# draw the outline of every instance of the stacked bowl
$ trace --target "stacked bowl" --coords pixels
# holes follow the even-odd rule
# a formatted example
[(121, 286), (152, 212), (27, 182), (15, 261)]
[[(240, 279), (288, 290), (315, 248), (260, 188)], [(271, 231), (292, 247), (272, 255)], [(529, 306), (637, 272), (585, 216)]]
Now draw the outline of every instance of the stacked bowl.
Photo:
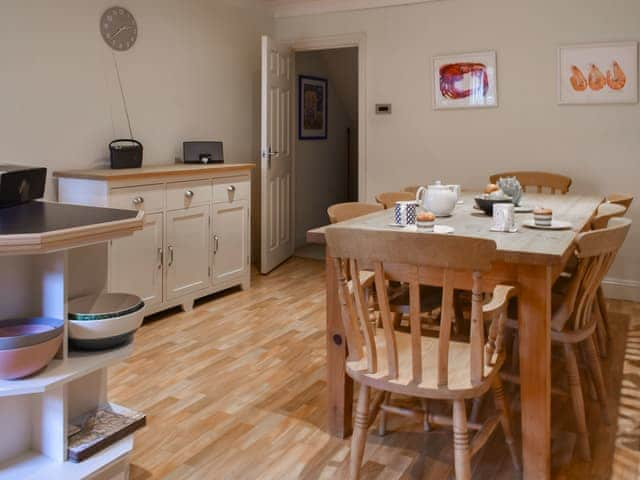
[(50, 362), (58, 351), (62, 343), (64, 334), (64, 320), (45, 317), (36, 317), (34, 318), (14, 319), (0, 321), (0, 378), (13, 380), (29, 376), (45, 368)]
[(68, 307), (69, 315), (69, 341), (71, 346), (77, 349), (88, 350), (100, 350), (118, 347), (130, 342), (143, 321), (144, 303), (138, 296), (120, 293), (110, 293), (81, 297), (70, 301)]

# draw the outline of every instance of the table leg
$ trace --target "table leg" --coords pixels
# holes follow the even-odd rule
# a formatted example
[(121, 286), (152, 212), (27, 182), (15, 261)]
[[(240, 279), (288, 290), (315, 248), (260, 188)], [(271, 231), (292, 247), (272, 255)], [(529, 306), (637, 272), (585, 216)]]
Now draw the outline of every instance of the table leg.
[(541, 480), (550, 478), (551, 452), (551, 352), (550, 329), (551, 305), (551, 268), (546, 266), (520, 266), (518, 277), (520, 288), (518, 299), (519, 307), (519, 353), (520, 359), (523, 473), (525, 479)]
[(330, 434), (342, 438), (348, 437), (352, 432), (353, 380), (345, 373), (346, 341), (340, 313), (340, 308), (338, 294), (338, 289), (333, 258), (326, 255), (326, 292), (327, 376), (328, 404), (328, 429)]

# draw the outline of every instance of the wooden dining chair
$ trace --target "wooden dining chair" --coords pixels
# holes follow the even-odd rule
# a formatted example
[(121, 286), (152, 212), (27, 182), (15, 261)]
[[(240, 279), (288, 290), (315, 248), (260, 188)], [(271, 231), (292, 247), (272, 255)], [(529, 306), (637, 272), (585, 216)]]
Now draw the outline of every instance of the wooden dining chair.
[(419, 185), (416, 185), (412, 186), (408, 186), (403, 188), (404, 193), (405, 192), (411, 193), (414, 195), (414, 199), (417, 192), (417, 191), (420, 187)]
[[(579, 347), (587, 360), (589, 376), (594, 385), (601, 408), (602, 420), (607, 424), (611, 423), (608, 412), (607, 392), (595, 342), (596, 329), (598, 320), (597, 293), (602, 280), (607, 273), (627, 235), (631, 224), (631, 220), (624, 218), (611, 218), (607, 227), (579, 234), (575, 241), (578, 263), (576, 271), (571, 277), (569, 285), (564, 295), (554, 295), (553, 300), (551, 326), (551, 341), (562, 346), (564, 355), (571, 398), (578, 436), (577, 443), (580, 454), (584, 460), (590, 460), (591, 454), (576, 348)], [(509, 319), (507, 323), (510, 328), (518, 329), (517, 320)]]
[[(352, 479), (359, 479), (368, 429), (380, 411), (400, 412), (421, 419), (427, 424), (453, 426), (455, 475), (458, 480), (471, 479), (471, 456), (479, 450), (501, 423), (516, 469), (521, 467), (512, 432), (508, 403), (505, 398), (499, 373), (505, 358), (502, 342), (508, 302), (517, 292), (516, 286), (497, 286), (493, 290), (483, 280), (483, 274), (489, 271), (497, 246), (493, 240), (407, 232), (371, 232), (334, 226), (326, 230), (327, 248), (335, 263), (342, 319), (348, 348), (346, 372), (360, 385), (351, 448), (350, 475)], [(442, 287), (441, 324), (437, 337), (422, 336), (420, 314), (420, 285)], [(410, 292), (410, 329), (408, 333), (395, 330), (392, 322), (386, 285), (390, 280), (408, 284)], [(469, 342), (451, 341), (454, 288), (472, 290), (471, 328)], [(368, 319), (362, 287), (354, 274), (353, 288), (349, 288), (345, 273), (345, 263), (353, 273), (365, 269), (374, 271), (382, 325), (374, 329)], [(453, 402), (453, 418), (432, 414), (426, 408), (410, 410), (382, 403), (387, 391), (425, 399), (447, 400)], [(489, 389), (493, 390), (497, 413), (483, 423), (467, 422), (465, 400), (483, 396)], [(493, 292), (493, 301), (483, 307), (482, 301), (484, 289)], [(492, 319), (486, 340), (484, 328), (484, 318)], [(371, 389), (379, 391), (372, 403), (370, 398)], [(470, 443), (469, 430), (476, 432)]]
[(567, 194), (572, 183), (572, 179), (562, 175), (547, 172), (527, 171), (514, 171), (495, 174), (490, 176), (491, 183), (497, 183), (500, 178), (511, 177), (516, 177), (522, 186), (524, 191), (529, 191), (529, 188), (535, 187), (537, 193), (543, 193), (543, 189), (547, 188), (553, 194), (559, 193), (562, 194)]
[(609, 202), (605, 202), (600, 205), (591, 221), (591, 228), (594, 230), (600, 229), (606, 227), (611, 218), (624, 216), (629, 208), (623, 205)]
[(408, 192), (384, 192), (376, 195), (375, 199), (379, 204), (383, 205), (384, 209), (394, 208), (396, 202), (403, 201), (415, 201), (416, 195)]
[(379, 204), (371, 204), (359, 202), (347, 202), (330, 205), (327, 210), (327, 213), (331, 224), (348, 220), (369, 214), (378, 211), (383, 210), (383, 206)]
[(621, 205), (629, 209), (634, 199), (634, 197), (630, 195), (624, 194), (615, 193), (609, 194), (606, 198), (607, 202), (616, 204)]

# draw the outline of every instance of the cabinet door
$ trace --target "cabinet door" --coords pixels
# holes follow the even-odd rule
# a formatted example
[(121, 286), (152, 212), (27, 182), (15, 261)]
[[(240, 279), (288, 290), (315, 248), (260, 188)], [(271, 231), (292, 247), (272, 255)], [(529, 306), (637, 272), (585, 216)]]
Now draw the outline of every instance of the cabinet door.
[(186, 209), (166, 212), (166, 296), (168, 300), (203, 289), (209, 285), (209, 206), (202, 206)]
[(249, 229), (249, 210), (247, 201), (236, 201), (231, 203), (214, 205), (212, 217), (212, 233), (213, 271), (212, 280), (213, 284), (224, 282), (239, 274), (245, 273), (248, 267)]
[(148, 307), (162, 302), (163, 217), (163, 213), (145, 214), (145, 220), (143, 230), (136, 232), (130, 237), (113, 240), (110, 245), (109, 262), (109, 291), (114, 292), (130, 293), (140, 296)]

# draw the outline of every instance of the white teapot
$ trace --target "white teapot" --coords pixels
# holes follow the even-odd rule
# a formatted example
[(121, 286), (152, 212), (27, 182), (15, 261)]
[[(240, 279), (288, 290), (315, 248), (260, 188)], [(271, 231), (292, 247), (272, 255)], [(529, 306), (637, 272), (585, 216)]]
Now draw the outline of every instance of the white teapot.
[(458, 197), (455, 185), (443, 185), (440, 181), (436, 181), (435, 183), (427, 187), (421, 186), (417, 191), (416, 196), (416, 200), (423, 209), (430, 211), (438, 217), (450, 216), (455, 208)]

